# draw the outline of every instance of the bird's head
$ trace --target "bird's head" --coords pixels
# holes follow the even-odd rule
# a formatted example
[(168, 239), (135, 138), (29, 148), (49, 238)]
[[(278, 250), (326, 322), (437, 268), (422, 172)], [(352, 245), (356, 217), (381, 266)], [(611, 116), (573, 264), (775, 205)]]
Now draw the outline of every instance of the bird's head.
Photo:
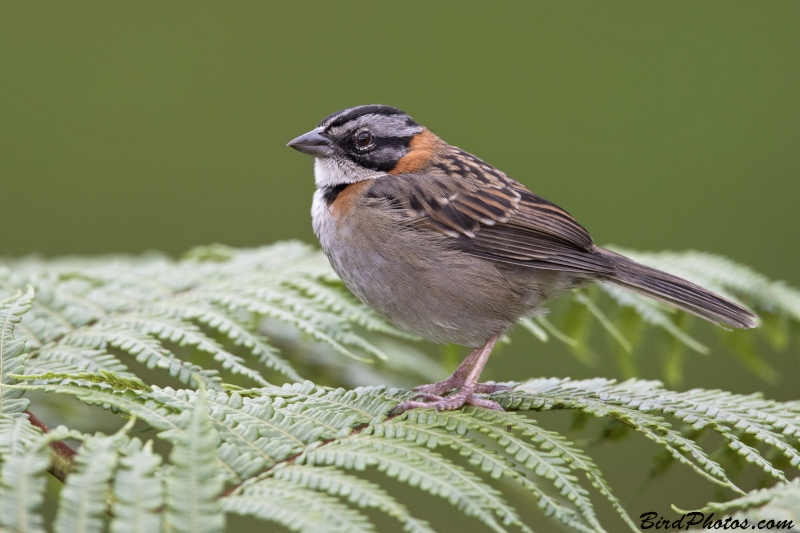
[(342, 110), (327, 117), (313, 130), (291, 141), (286, 145), (314, 157), (317, 182), (320, 186), (354, 182), (400, 172), (412, 172), (421, 168), (428, 161), (438, 138), (402, 111), (393, 107), (381, 105), (365, 105)]

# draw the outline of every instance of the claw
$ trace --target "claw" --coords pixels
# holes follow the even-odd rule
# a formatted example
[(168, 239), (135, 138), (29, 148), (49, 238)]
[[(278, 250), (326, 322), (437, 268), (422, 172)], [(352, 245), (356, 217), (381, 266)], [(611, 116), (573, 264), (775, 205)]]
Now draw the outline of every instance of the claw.
[(500, 383), (478, 383), (476, 386), (475, 392), (481, 394), (491, 394), (496, 392), (512, 390), (513, 386), (508, 384)]
[(430, 402), (431, 401), (439, 401), (444, 399), (444, 397), (440, 395), (425, 392), (417, 391), (411, 398), (421, 398), (426, 401)]
[(440, 396), (462, 385), (463, 381), (459, 382), (450, 378), (436, 383), (415, 387), (413, 390), (420, 393), (427, 394), (431, 394)]
[(473, 396), (467, 400), (468, 404), (492, 410), (504, 411), (503, 407), (498, 403), (494, 401), (482, 398), (478, 398)]
[[(498, 403), (488, 399), (475, 396), (475, 387), (463, 387), (459, 391), (450, 396), (444, 397), (437, 395), (419, 392), (415, 397), (421, 397), (428, 401), (419, 401), (411, 400), (403, 402), (394, 407), (390, 413), (394, 415), (399, 414), (409, 409), (420, 408), (431, 408), (438, 412), (439, 411), (455, 410), (465, 405), (472, 405), (489, 409), (502, 411), (504, 410)], [(494, 385), (488, 385), (488, 387), (494, 387)]]

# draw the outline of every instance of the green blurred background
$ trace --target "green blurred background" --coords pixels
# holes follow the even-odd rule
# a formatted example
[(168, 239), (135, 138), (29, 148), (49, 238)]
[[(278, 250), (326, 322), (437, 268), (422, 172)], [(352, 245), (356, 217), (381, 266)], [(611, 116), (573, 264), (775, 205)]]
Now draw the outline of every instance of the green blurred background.
[[(576, 216), (593, 234), (596, 241), (645, 250), (696, 249), (720, 253), (799, 287), (800, 111), (800, 3), (795, 1), (749, 2), (459, 2), (336, 3), (332, 2), (138, 3), (3, 2), (0, 9), (0, 255), (136, 252), (155, 249), (177, 256), (194, 245), (220, 242), (234, 246), (254, 246), (292, 237), (314, 243), (309, 213), (313, 182), (310, 159), (283, 146), (333, 111), (358, 104), (382, 103), (400, 107), (448, 141), (478, 155)], [(800, 367), (796, 351), (771, 358), (783, 379), (774, 384), (763, 383), (721, 354), (692, 357), (683, 386), (721, 387), (741, 392), (761, 390), (778, 399), (796, 398)], [(589, 369), (552, 343), (544, 348), (522, 335), (489, 366), (488, 378), (509, 379), (517, 375), (617, 376), (610, 358)], [(681, 482), (648, 488), (647, 502), (633, 505), (668, 511)], [(659, 362), (641, 361), (644, 377), (660, 377)], [(605, 464), (619, 466), (619, 455), (610, 447)], [(612, 486), (627, 478), (611, 473)]]

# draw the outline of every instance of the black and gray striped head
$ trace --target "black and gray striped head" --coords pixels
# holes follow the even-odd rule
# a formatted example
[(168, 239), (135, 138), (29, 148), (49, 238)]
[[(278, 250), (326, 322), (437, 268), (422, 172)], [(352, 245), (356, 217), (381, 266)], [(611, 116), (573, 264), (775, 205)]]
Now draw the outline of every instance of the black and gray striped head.
[(306, 154), (324, 158), (347, 158), (362, 167), (377, 171), (387, 172), (396, 167), (399, 161), (409, 152), (412, 138), (423, 131), (422, 127), (401, 110), (389, 106), (379, 105), (364, 105), (343, 110), (326, 117), (316, 129), (291, 141), (288, 145)]

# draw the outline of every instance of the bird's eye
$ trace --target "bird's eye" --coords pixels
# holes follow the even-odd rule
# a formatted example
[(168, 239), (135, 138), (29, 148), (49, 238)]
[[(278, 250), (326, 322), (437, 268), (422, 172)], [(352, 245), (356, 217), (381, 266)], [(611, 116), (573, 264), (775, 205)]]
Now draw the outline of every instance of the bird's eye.
[(372, 137), (370, 133), (366, 131), (363, 131), (356, 135), (356, 143), (357, 147), (361, 148), (365, 148), (372, 142)]

